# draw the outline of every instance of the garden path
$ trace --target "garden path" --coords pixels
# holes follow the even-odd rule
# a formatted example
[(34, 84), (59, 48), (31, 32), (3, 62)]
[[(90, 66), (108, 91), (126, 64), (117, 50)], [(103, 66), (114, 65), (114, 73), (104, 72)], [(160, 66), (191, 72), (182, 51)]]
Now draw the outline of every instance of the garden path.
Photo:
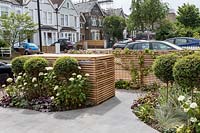
[(158, 132), (145, 124), (138, 119), (132, 112), (130, 108), (133, 101), (133, 99), (137, 99), (137, 98), (141, 93), (134, 91), (116, 90), (116, 97), (113, 98), (105, 102), (98, 106), (85, 109), (76, 110), (63, 112), (45, 113), (21, 109), (0, 108), (0, 133), (158, 133)]

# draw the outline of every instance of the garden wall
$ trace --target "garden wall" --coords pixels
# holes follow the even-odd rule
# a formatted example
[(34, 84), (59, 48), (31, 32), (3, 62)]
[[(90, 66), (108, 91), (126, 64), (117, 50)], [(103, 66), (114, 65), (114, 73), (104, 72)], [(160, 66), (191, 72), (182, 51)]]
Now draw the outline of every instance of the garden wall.
[(40, 55), (30, 55), (39, 57), (38, 56), (46, 58), (50, 63), (50, 65), (54, 65), (53, 64), (57, 58), (65, 56), (68, 56), (76, 58), (79, 62), (80, 65), (82, 69), (82, 72), (90, 74), (89, 80), (91, 84), (92, 88), (93, 89), (90, 89), (88, 98), (96, 105), (101, 103), (114, 96), (115, 96), (115, 75), (114, 60), (114, 56), (112, 55), (108, 55), (86, 54), (44, 54)]

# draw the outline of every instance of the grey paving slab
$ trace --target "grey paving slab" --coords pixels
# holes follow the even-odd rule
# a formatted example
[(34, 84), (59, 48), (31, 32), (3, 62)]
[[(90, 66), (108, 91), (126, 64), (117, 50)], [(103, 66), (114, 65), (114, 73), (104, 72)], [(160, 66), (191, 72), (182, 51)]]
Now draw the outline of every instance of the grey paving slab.
[(0, 133), (158, 133), (158, 132), (140, 121), (138, 119), (132, 112), (132, 110), (130, 109), (133, 99), (136, 99), (140, 94), (136, 92), (130, 91), (118, 90), (115, 97), (100, 105), (95, 107), (85, 109), (70, 111), (63, 112), (45, 113), (22, 109), (0, 108)]

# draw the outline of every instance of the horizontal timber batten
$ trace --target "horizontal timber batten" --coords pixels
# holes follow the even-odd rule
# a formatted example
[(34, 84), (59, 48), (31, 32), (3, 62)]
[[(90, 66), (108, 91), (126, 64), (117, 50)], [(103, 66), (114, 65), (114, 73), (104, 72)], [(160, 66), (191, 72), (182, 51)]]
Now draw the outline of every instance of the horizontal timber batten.
[(88, 95), (88, 99), (96, 105), (101, 103), (105, 101), (110, 98), (115, 96), (115, 83), (114, 85), (115, 79), (115, 72), (114, 57), (113, 55), (105, 54), (59, 54), (42, 54), (40, 55), (28, 55), (31, 57), (43, 57), (47, 59), (49, 61), (50, 65), (51, 66), (52, 66), (56, 59), (60, 57), (72, 57), (77, 59), (82, 69), (81, 70), (82, 72), (90, 74), (89, 81), (92, 87), (89, 92)]

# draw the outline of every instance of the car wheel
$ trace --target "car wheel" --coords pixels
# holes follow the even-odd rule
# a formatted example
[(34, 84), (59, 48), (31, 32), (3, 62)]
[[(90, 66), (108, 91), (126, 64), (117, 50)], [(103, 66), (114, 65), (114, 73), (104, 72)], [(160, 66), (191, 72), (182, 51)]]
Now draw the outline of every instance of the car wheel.
[(29, 52), (27, 51), (26, 50), (24, 54), (26, 55), (29, 55)]

